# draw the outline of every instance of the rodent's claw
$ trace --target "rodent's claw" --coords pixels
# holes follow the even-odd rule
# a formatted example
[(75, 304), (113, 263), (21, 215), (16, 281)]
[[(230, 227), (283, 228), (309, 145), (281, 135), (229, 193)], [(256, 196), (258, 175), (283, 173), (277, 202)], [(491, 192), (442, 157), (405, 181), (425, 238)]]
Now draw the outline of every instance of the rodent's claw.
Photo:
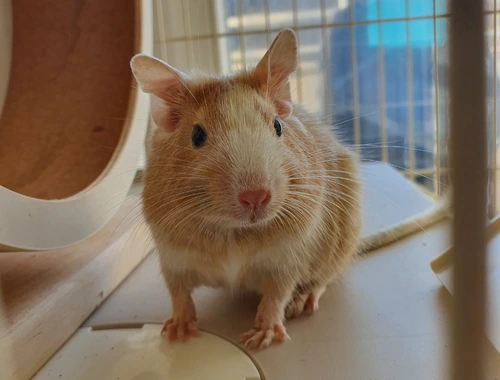
[(172, 341), (176, 340), (185, 341), (190, 337), (194, 337), (200, 335), (193, 321), (185, 321), (177, 320), (173, 318), (169, 318), (169, 319), (165, 321), (161, 333), (164, 337), (166, 335), (169, 340)]
[(313, 315), (319, 308), (319, 304), (317, 300), (313, 295), (310, 295), (307, 300), (304, 306), (304, 311), (306, 314), (307, 315)]
[(312, 315), (319, 309), (318, 298), (313, 292), (308, 294), (296, 294), (292, 299), (287, 305), (285, 309), (285, 318), (290, 319), (297, 318), (304, 314), (308, 316)]
[(285, 309), (285, 318), (287, 319), (291, 319), (300, 317), (303, 313), (304, 312), (307, 299), (307, 295), (298, 294), (297, 293), (287, 305)]
[(265, 329), (257, 328), (252, 329), (244, 334), (240, 337), (240, 341), (245, 343), (245, 347), (255, 349), (257, 348), (262, 349), (266, 348), (274, 341), (278, 341), (283, 342), (290, 338), (286, 332), (285, 326), (281, 325), (274, 325), (274, 327)]

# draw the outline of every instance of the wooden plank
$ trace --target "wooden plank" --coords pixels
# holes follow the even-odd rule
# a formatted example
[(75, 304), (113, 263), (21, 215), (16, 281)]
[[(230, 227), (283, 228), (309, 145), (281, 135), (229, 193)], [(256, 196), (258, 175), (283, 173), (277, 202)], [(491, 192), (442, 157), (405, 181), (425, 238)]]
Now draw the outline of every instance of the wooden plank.
[(450, 68), (449, 80), (450, 108), (450, 139), (449, 149), (452, 169), (453, 201), (453, 262), (454, 316), (452, 325), (454, 348), (451, 352), (454, 366), (448, 379), (457, 380), (482, 380), (487, 378), (486, 374), (482, 341), (486, 323), (486, 288), (488, 274), (486, 270), (486, 235), (488, 166), (486, 115), (486, 77), (484, 25), (484, 1), (456, 0), (449, 3), (451, 16), (449, 34), (450, 52), (449, 56)]
[(0, 253), (0, 379), (21, 380), (30, 378), (61, 346), (114, 289), (122, 282), (143, 259), (152, 247), (150, 233), (142, 218), (139, 195), (136, 188), (134, 194), (130, 195), (115, 216), (101, 231), (84, 241), (73, 246), (58, 250), (39, 252), (22, 252)]
[[(115, 150), (120, 149), (123, 136), (133, 124), (126, 119), (130, 107), (136, 107), (136, 96), (130, 97), (135, 91), (128, 61), (141, 47), (137, 40), (142, 25), (134, 20), (142, 15), (133, 1), (112, 0), (102, 1), (46, 1), (34, 3), (30, 0), (17, 0), (12, 2), (13, 45), (9, 89), (0, 121), (0, 139), (3, 148), (0, 160), (0, 183), (5, 187), (18, 193), (36, 198), (50, 200), (68, 198), (89, 187), (103, 172), (110, 162), (116, 158)], [(152, 39), (152, 30), (150, 35), (140, 37)]]

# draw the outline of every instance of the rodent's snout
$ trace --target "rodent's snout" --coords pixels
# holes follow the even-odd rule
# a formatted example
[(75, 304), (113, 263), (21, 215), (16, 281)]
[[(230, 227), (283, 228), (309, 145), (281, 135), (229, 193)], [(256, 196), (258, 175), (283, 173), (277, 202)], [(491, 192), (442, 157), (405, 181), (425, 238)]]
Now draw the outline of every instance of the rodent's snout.
[(264, 187), (257, 188), (257, 190), (252, 190), (256, 187), (250, 187), (251, 191), (246, 187), (242, 187), (240, 191), (237, 194), (237, 203), (239, 207), (238, 218), (241, 221), (253, 223), (265, 221), (270, 215), (270, 207), (272, 196), (272, 194), (270, 190)]
[(271, 199), (271, 191), (264, 189), (258, 189), (260, 190), (246, 191), (241, 191), (238, 196), (238, 201), (241, 206), (246, 210), (253, 212), (262, 212), (266, 207), (269, 203)]
[[(217, 178), (213, 183), (213, 196), (225, 204), (226, 216), (238, 227), (260, 226), (273, 220), (279, 212), (285, 197), (287, 177), (283, 160), (283, 150), (273, 131), (261, 128), (257, 120), (255, 126), (241, 129), (234, 129), (224, 136), (222, 152), (217, 158), (219, 164), (217, 168)], [(224, 199), (218, 197), (222, 194), (224, 195)]]

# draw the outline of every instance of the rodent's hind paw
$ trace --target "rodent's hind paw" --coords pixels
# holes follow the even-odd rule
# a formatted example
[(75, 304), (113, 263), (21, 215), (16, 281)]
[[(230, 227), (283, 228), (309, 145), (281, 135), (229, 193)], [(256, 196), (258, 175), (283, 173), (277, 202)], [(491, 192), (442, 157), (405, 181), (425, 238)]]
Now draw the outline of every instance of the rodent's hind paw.
[(318, 298), (313, 292), (308, 294), (296, 294), (290, 301), (287, 305), (285, 309), (285, 319), (292, 319), (297, 318), (303, 315), (312, 316), (319, 308)]
[(304, 306), (304, 313), (309, 316), (314, 314), (319, 309), (319, 305), (318, 301), (315, 296), (311, 294), (307, 299)]
[(290, 300), (285, 309), (285, 318), (288, 319), (298, 318), (299, 317), (303, 314), (308, 297), (307, 295), (299, 294), (295, 294), (291, 300)]
[(163, 328), (161, 332), (162, 336), (166, 336), (170, 341), (180, 340), (181, 341), (186, 341), (190, 337), (194, 337), (199, 335), (198, 329), (196, 327), (193, 321), (187, 321), (170, 318), (164, 322)]
[(266, 329), (262, 328), (255, 328), (241, 335), (240, 342), (244, 342), (245, 347), (255, 349), (257, 348), (262, 349), (266, 348), (274, 341), (284, 342), (285, 340), (290, 339), (285, 328), (282, 324), (278, 324)]

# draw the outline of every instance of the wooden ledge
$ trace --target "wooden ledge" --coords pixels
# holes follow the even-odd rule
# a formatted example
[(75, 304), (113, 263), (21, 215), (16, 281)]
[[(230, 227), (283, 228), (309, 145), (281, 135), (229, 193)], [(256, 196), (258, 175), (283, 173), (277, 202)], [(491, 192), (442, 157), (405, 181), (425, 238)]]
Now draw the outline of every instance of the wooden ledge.
[(136, 187), (110, 222), (96, 234), (80, 243), (60, 250), (37, 252), (12, 252), (0, 253), (0, 354), (1, 362), (0, 379), (21, 380), (30, 378), (64, 343), (113, 290), (124, 280), (152, 249), (152, 239), (142, 217), (139, 193)]

